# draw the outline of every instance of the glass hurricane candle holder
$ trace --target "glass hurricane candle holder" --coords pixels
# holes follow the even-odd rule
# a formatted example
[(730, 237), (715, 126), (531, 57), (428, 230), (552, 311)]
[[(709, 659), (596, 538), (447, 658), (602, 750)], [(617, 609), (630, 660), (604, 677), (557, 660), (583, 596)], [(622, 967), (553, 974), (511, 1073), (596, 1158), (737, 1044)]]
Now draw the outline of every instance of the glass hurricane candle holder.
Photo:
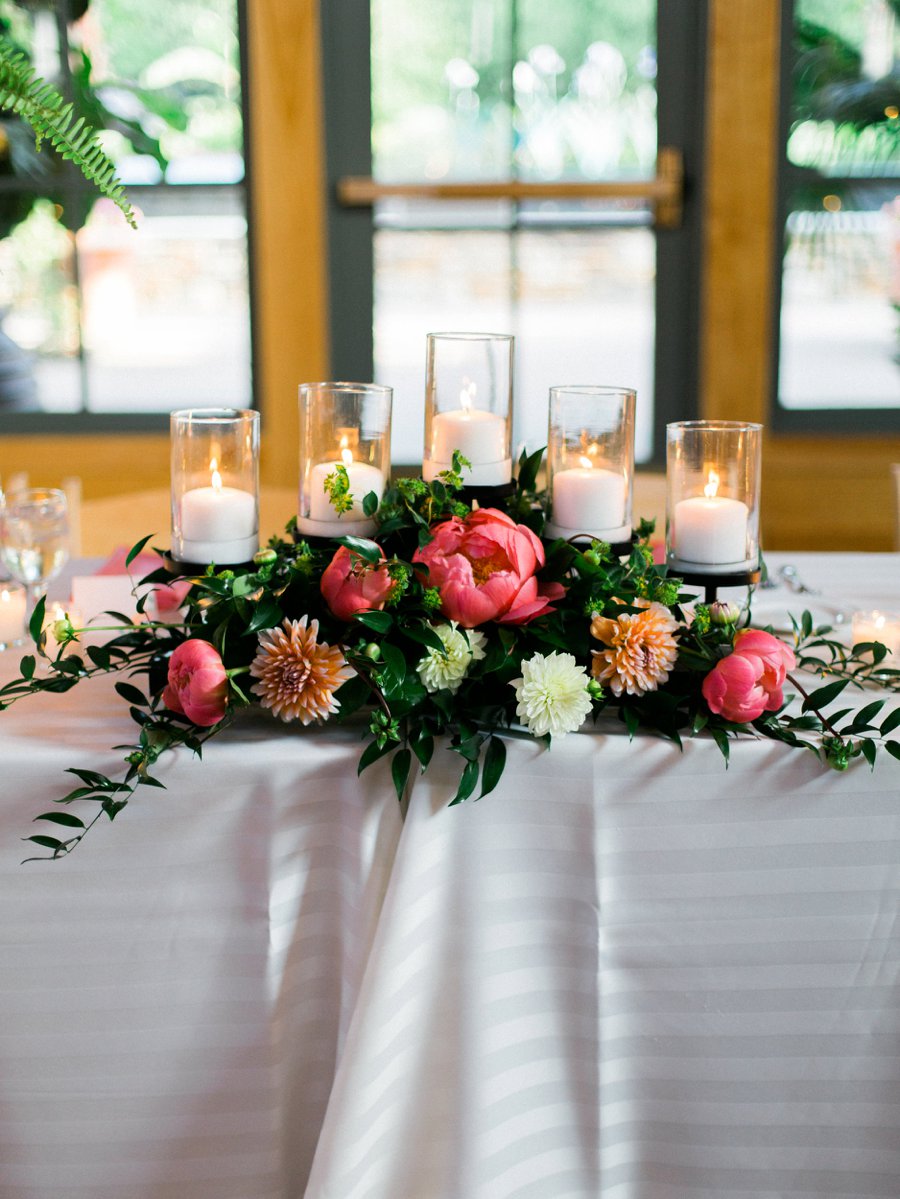
[(376, 531), (375, 512), (390, 478), (390, 449), (392, 388), (371, 383), (322, 382), (304, 384), (299, 387), (300, 426), (300, 481), (297, 529), (302, 535), (319, 537), (366, 536)]
[(249, 562), (259, 548), (258, 492), (259, 416), (257, 411), (209, 408), (173, 411), (170, 422), (171, 446), (172, 559), (181, 564), (231, 566)]
[(464, 485), (470, 487), (508, 486), (512, 478), (512, 423), (511, 418), (514, 340), (513, 335), (478, 333), (436, 333), (427, 335), (424, 480), (431, 482), (442, 472), (451, 468), (454, 449), (458, 451), (472, 464), (461, 472)]
[(632, 488), (634, 465), (634, 428), (636, 393), (632, 389), (589, 385), (551, 387), (547, 459), (550, 514), (546, 529), (547, 537), (594, 538), (616, 544), (629, 540), (632, 532)]
[[(900, 668), (900, 613), (877, 610), (861, 610), (852, 612), (852, 640), (854, 644), (879, 642), (887, 648), (889, 653), (881, 663), (883, 667), (896, 670)], [(862, 656), (870, 662), (874, 660), (873, 652), (869, 651)]]
[(0, 651), (22, 645), (26, 638), (26, 625), (29, 612), (25, 588), (12, 580), (1, 579), (0, 584)]
[(674, 573), (701, 575), (742, 575), (756, 571), (759, 563), (759, 510), (762, 425), (728, 421), (686, 421), (667, 425), (667, 514), (666, 547), (667, 564)]

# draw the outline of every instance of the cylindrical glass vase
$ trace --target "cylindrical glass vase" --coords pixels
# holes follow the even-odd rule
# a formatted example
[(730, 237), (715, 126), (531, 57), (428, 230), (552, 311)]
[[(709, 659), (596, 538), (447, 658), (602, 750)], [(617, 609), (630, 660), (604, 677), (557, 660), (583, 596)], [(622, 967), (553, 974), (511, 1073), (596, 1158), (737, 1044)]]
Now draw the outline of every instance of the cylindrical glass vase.
[(621, 543), (631, 538), (632, 529), (632, 490), (634, 466), (635, 390), (610, 386), (570, 385), (551, 388), (547, 462), (550, 511), (546, 532), (549, 537), (594, 538), (612, 543)]
[(698, 575), (739, 574), (755, 571), (759, 563), (759, 514), (762, 425), (730, 421), (686, 421), (667, 425), (667, 515), (666, 548), (667, 564), (672, 571)]
[(376, 530), (374, 513), (389, 482), (392, 388), (371, 383), (320, 382), (303, 384), (299, 389), (300, 427), (300, 481), (297, 529), (302, 535), (315, 537), (368, 536)]
[(258, 411), (208, 408), (173, 411), (170, 421), (171, 447), (172, 558), (181, 564), (231, 566), (250, 562), (259, 547), (258, 507), (259, 415)]
[(463, 485), (474, 487), (508, 486), (512, 478), (512, 394), (514, 339), (512, 335), (480, 333), (435, 333), (427, 335), (424, 479), (429, 482), (451, 467), (455, 449), (471, 464), (462, 471)]

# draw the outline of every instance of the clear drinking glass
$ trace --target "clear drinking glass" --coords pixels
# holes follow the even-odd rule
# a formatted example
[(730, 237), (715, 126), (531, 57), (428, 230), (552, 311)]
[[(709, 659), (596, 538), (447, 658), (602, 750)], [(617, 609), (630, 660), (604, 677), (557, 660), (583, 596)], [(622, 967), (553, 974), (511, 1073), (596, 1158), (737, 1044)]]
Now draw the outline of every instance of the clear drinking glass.
[(6, 496), (0, 510), (0, 557), (13, 578), (25, 585), (27, 596), (26, 621), (48, 582), (59, 574), (69, 558), (69, 526), (66, 496), (61, 490), (30, 488)]

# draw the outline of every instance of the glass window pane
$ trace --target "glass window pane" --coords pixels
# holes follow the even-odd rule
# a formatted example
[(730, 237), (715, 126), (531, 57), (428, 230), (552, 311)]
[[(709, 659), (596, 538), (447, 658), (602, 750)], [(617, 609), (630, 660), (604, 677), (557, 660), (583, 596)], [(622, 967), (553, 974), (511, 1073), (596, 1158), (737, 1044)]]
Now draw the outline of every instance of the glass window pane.
[(104, 123), (131, 133), (132, 144), (117, 131), (106, 135), (107, 144), (125, 181), (154, 182), (162, 177), (161, 166), (168, 162), (164, 177), (170, 183), (236, 182), (243, 177), (239, 52), (236, 0), (156, 0), (151, 6), (141, 0), (93, 0), (84, 18), (74, 25), (71, 36), (75, 71), (89, 68), (93, 89), (114, 120)]
[[(570, 382), (632, 385), (639, 389), (638, 458), (650, 457), (653, 402), (655, 239), (647, 207), (633, 202), (437, 202), (391, 198), (376, 208), (374, 315), (376, 378), (395, 387), (394, 457), (411, 463), (421, 459), (425, 333), (444, 330), (513, 332), (517, 337), (516, 438), (534, 448), (546, 442), (548, 386)], [(591, 179), (653, 174), (656, 151), (656, 0), (563, 0), (551, 6), (540, 0), (459, 0), (434, 7), (410, 0), (372, 0), (372, 172), (381, 180)]]
[(90, 411), (164, 412), (182, 406), (248, 406), (251, 401), (246, 228), (241, 195), (231, 188), (197, 190), (166, 189), (142, 194), (139, 235), (127, 228), (106, 202), (99, 202), (77, 238), (83, 299), (83, 323)]
[(421, 464), (424, 432), (424, 395), (425, 335), (430, 332), (469, 330), (508, 332), (512, 329), (511, 242), (505, 231), (404, 231), (384, 229), (377, 231), (374, 244), (375, 260), (375, 379), (395, 388), (392, 430), (392, 461), (405, 464)]
[(0, 319), (3, 325), (0, 340), (0, 413), (15, 411), (75, 412), (81, 408), (81, 385), (79, 355), (78, 295), (74, 275), (74, 238), (56, 219), (54, 208), (48, 201), (39, 201), (26, 219), (0, 241)]
[(788, 409), (879, 408), (900, 407), (900, 196), (896, 187), (858, 185), (839, 194), (821, 189), (796, 196), (787, 220), (781, 319), (780, 403)]
[(516, 131), (515, 162), (517, 176), (536, 180), (564, 178), (598, 179), (636, 172), (652, 174), (656, 152), (656, 99), (655, 0), (636, 0), (628, 4), (596, 0), (547, 4), (545, 0), (519, 0), (517, 7), (517, 58), (513, 74)]
[(791, 120), (787, 151), (790, 163), (813, 168), (826, 175), (900, 174), (900, 97), (896, 69), (900, 53), (900, 25), (895, 6), (885, 0), (796, 0), (794, 15), (794, 61)]

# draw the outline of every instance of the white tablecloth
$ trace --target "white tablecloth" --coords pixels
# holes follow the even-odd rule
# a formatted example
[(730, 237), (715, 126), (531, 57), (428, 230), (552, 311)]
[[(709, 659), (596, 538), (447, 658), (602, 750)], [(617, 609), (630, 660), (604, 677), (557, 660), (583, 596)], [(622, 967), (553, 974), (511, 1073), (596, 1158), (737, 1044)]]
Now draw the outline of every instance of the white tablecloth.
[[(828, 773), (805, 754), (763, 741), (735, 745), (729, 770), (708, 740), (677, 748), (648, 737), (631, 746), (621, 735), (570, 736), (547, 752), (512, 740), (505, 778), (487, 801), (446, 810), (458, 763), (447, 754), (414, 786), (403, 832), (386, 771), (354, 777), (358, 740), (334, 729), (310, 734), (253, 722), (209, 744), (202, 766), (183, 755), (165, 768), (166, 792), (150, 790), (66, 862), (20, 867), (21, 836), (73, 764), (111, 770), (130, 727), (103, 688), (33, 701), (0, 715), (3, 809), (0, 825), (0, 1196), (4, 1199), (302, 1199), (858, 1199), (900, 1196), (900, 765)], [(808, 580), (848, 606), (898, 604), (900, 557), (795, 558)]]

